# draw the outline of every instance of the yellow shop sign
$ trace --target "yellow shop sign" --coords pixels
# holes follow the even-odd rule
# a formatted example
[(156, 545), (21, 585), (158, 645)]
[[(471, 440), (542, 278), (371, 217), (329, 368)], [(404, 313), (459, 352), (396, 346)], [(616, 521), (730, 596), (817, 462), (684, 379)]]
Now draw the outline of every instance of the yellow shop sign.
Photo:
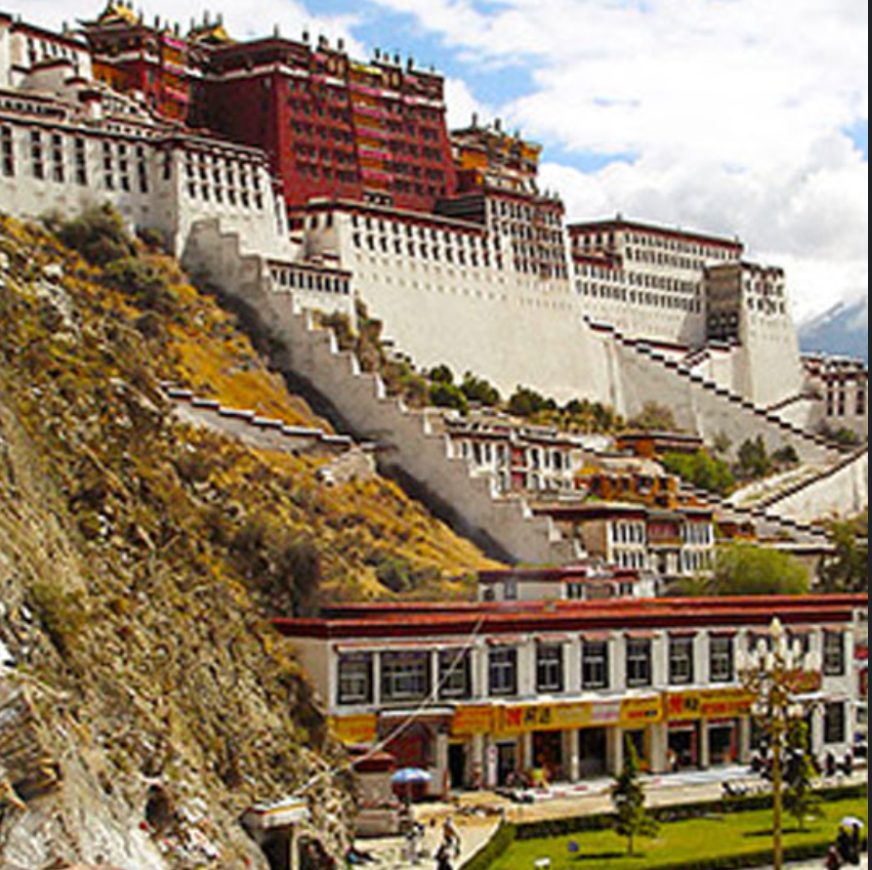
[(333, 734), (340, 742), (346, 745), (370, 744), (376, 742), (378, 735), (378, 720), (376, 714), (362, 714), (342, 717), (331, 717), (330, 722), (330, 727)]
[(696, 691), (678, 694), (669, 694), (667, 701), (667, 716), (670, 721), (695, 721), (699, 720), (740, 718), (751, 714), (752, 698), (745, 690), (736, 688), (719, 689)]

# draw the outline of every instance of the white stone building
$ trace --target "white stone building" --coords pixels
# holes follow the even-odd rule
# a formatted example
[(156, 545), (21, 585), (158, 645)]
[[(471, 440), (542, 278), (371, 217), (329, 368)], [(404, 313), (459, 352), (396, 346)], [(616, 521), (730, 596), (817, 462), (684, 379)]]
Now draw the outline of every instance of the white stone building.
[(578, 782), (619, 771), (626, 737), (635, 741), (646, 768), (659, 775), (671, 768), (706, 768), (750, 762), (753, 738), (749, 699), (739, 683), (736, 666), (738, 652), (755, 648), (777, 614), (797, 641), (820, 655), (824, 670), (801, 689), (811, 730), (814, 753), (843, 756), (852, 748), (859, 702), (854, 672), (854, 621), (869, 608), (865, 595), (823, 598), (629, 601), (585, 603), (371, 606), (337, 608), (318, 619), (276, 621), (277, 628), (293, 641), (330, 717), (336, 734), (349, 745), (375, 745), (385, 741), (400, 765), (427, 768), (433, 775), (432, 791), (438, 795), (450, 788), (506, 785), (517, 776), (544, 770), (550, 782)]

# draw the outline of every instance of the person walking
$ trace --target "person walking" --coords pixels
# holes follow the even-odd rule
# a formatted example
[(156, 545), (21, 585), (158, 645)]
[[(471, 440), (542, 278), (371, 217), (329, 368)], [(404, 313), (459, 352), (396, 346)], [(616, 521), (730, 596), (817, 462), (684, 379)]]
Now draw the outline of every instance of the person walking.
[(445, 821), (443, 827), (443, 845), (450, 855), (456, 860), (460, 859), (462, 848), (462, 843), (460, 834), (453, 817), (448, 816)]
[(450, 852), (444, 844), (439, 850), (436, 856), (437, 870), (453, 870)]
[(843, 864), (836, 846), (832, 846), (828, 854), (825, 865), (825, 870), (841, 870)]

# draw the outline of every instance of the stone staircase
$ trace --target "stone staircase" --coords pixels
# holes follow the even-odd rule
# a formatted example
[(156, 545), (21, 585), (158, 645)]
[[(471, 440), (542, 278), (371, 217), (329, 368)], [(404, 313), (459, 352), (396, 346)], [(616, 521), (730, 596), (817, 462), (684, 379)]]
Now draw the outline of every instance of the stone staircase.
[[(852, 503), (850, 487), (865, 494), (865, 506), (868, 506), (868, 445), (857, 449), (826, 468), (807, 478), (785, 487), (754, 503), (752, 510), (756, 514), (770, 518), (777, 514), (780, 518), (791, 513), (807, 513), (796, 506), (800, 501), (808, 504), (822, 516), (832, 512), (838, 512), (844, 516), (859, 513), (864, 505), (859, 498)], [(843, 477), (848, 478), (843, 482), (838, 481)], [(851, 480), (852, 475), (856, 475), (856, 480)]]
[(728, 435), (735, 444), (761, 435), (771, 452), (789, 443), (793, 445), (804, 462), (825, 465), (838, 463), (846, 452), (819, 436), (809, 432), (783, 418), (771, 410), (761, 407), (695, 372), (682, 363), (668, 357), (645, 342), (630, 338), (612, 325), (597, 323), (587, 319), (589, 327), (601, 335), (609, 338), (623, 351), (629, 374), (627, 380), (632, 382), (639, 395), (647, 398), (674, 396), (686, 399), (684, 414), (686, 419), (679, 421), (709, 440), (721, 433)]
[(273, 360), (338, 430), (358, 440), (378, 443), (379, 468), (396, 478), (435, 513), (493, 557), (509, 563), (566, 564), (577, 555), (571, 542), (564, 539), (550, 519), (535, 516), (526, 500), (516, 495), (497, 496), (490, 479), (472, 476), (468, 461), (451, 456), (447, 435), (440, 433), (435, 412), (408, 408), (400, 399), (389, 396), (379, 375), (363, 371), (355, 354), (340, 349), (333, 332), (318, 328), (311, 312), (301, 310), (291, 293), (272, 282), (269, 265), (262, 257), (242, 252), (238, 235), (222, 232), (218, 220), (199, 222), (192, 230), (182, 260), (187, 269), (223, 294), (249, 324), (269, 338), (276, 349)]
[(803, 522), (780, 516), (763, 507), (745, 507), (736, 505), (716, 494), (696, 488), (685, 482), (681, 489), (682, 494), (691, 498), (698, 503), (713, 510), (717, 518), (722, 521), (743, 522), (752, 522), (760, 539), (775, 539), (782, 538), (795, 540), (796, 543), (810, 545), (825, 545), (828, 541), (827, 529), (823, 524)]

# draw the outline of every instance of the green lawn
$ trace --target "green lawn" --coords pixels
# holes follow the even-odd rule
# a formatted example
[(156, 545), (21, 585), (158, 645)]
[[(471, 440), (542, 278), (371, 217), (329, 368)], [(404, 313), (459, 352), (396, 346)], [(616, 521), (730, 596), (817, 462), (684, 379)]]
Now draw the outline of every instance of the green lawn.
[[(678, 823), (664, 826), (656, 840), (642, 840), (637, 848), (639, 855), (633, 859), (625, 856), (625, 843), (615, 833), (608, 831), (544, 840), (517, 842), (492, 866), (491, 870), (532, 870), (537, 859), (551, 858), (551, 870), (578, 870), (583, 867), (592, 870), (663, 870), (700, 858), (712, 858), (760, 852), (771, 845), (772, 812), (768, 811), (738, 814)], [(839, 822), (849, 815), (868, 821), (868, 806), (865, 800), (855, 799), (823, 804), (825, 818), (808, 824), (808, 832), (803, 834), (793, 830), (793, 819), (788, 819), (787, 845), (812, 844), (835, 836)], [(580, 847), (577, 854), (570, 853), (570, 845), (573, 841)]]

